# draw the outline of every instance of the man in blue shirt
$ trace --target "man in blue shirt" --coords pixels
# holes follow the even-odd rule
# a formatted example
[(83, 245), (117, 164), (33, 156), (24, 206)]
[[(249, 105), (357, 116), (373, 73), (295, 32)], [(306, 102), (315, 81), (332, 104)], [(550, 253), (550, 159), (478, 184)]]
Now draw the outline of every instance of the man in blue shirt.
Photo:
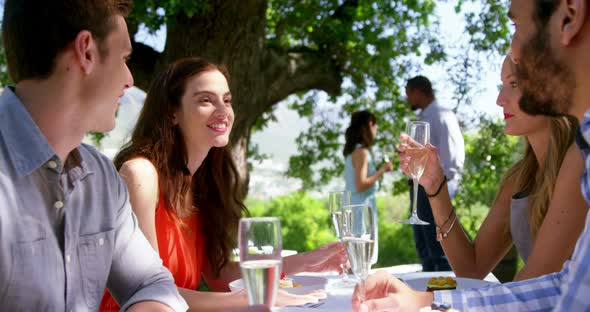
[[(453, 198), (460, 182), (465, 158), (465, 150), (464, 141), (458, 121), (453, 111), (437, 103), (430, 79), (423, 76), (417, 76), (408, 80), (406, 87), (407, 100), (413, 109), (420, 109), (419, 120), (428, 122), (430, 126), (430, 143), (438, 148), (440, 160), (447, 180), (449, 195)], [(417, 252), (419, 256), (423, 271), (450, 271), (451, 269), (441, 245), (437, 240), (436, 226), (430, 203), (423, 187), (419, 184), (417, 198), (417, 214), (421, 220), (430, 223), (426, 225), (413, 225), (414, 239)], [(413, 188), (410, 187), (410, 198), (413, 202)], [(412, 186), (413, 181), (409, 180), (410, 186)]]
[[(585, 170), (581, 178), (581, 187), (585, 200), (590, 204), (590, 20), (590, 2), (583, 0), (578, 1), (562, 0), (512, 0), (509, 15), (516, 27), (512, 43), (512, 56), (518, 67), (519, 81), (523, 94), (520, 105), (524, 112), (550, 115), (569, 114), (578, 118), (581, 124), (575, 140), (585, 159)], [(414, 291), (385, 272), (380, 272), (368, 278), (365, 283), (367, 301), (361, 302), (358, 293), (362, 287), (358, 287), (353, 298), (353, 306), (355, 311), (415, 311), (434, 302), (448, 304), (460, 311), (590, 311), (590, 305), (590, 226), (590, 213), (586, 219), (585, 228), (580, 237), (570, 261), (566, 262), (560, 272), (542, 276), (534, 279), (471, 290), (440, 291), (432, 293)]]
[(124, 18), (131, 8), (130, 0), (76, 0), (62, 1), (6, 0), (2, 22), (2, 30), (9, 74), (16, 84), (15, 88), (5, 88), (0, 97), (0, 311), (96, 311), (106, 286), (125, 311), (186, 311), (187, 305), (179, 294), (171, 275), (141, 232), (137, 219), (130, 208), (127, 189), (110, 160), (89, 146), (80, 143), (87, 131), (110, 131), (113, 127), (119, 98), (134, 81), (125, 63), (131, 52), (131, 43)]

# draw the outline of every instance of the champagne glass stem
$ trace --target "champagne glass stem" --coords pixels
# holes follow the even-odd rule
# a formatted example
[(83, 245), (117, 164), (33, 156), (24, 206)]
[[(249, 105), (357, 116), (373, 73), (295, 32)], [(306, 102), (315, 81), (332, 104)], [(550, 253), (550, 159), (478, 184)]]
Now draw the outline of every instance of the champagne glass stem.
[(359, 283), (358, 284), (359, 289), (358, 296), (359, 302), (364, 303), (366, 299), (365, 286), (364, 284), (365, 280), (366, 279), (361, 279)]
[(418, 186), (418, 180), (417, 178), (413, 178), (413, 192), (412, 211), (412, 216), (417, 216), (417, 204)]

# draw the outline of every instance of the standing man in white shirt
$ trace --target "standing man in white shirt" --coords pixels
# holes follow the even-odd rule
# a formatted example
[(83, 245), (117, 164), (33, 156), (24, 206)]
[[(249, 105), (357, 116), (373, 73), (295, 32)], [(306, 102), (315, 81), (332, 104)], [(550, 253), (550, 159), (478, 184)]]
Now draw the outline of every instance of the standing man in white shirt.
[[(414, 111), (420, 108), (419, 119), (430, 123), (430, 143), (438, 148), (440, 160), (448, 180), (448, 187), (451, 198), (453, 198), (460, 182), (465, 156), (465, 149), (463, 137), (455, 114), (449, 109), (441, 106), (437, 103), (431, 83), (427, 77), (417, 76), (408, 80), (406, 87), (407, 100)], [(424, 271), (447, 271), (452, 270), (440, 244), (436, 239), (436, 226), (427, 195), (422, 187), (418, 187), (417, 212), (420, 219), (429, 223), (429, 225), (413, 225), (415, 245)], [(410, 199), (413, 199), (413, 190), (410, 186)], [(413, 181), (409, 180), (410, 185)]]

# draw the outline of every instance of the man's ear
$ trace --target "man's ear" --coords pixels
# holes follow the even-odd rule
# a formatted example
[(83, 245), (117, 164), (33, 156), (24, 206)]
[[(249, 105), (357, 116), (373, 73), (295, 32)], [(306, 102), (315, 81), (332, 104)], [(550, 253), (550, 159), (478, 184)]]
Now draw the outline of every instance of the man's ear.
[(561, 41), (563, 45), (568, 45), (579, 35), (588, 19), (590, 18), (588, 15), (588, 0), (565, 0), (565, 10), (561, 19)]
[(91, 73), (98, 60), (98, 48), (94, 39), (91, 33), (87, 29), (79, 32), (74, 41), (74, 53), (75, 57), (78, 62), (83, 73), (87, 75)]

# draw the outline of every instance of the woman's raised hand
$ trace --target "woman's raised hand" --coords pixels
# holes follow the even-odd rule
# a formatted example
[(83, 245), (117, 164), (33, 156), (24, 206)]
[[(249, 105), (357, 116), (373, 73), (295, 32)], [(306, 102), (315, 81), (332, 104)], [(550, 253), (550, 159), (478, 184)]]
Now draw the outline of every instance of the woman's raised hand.
[(275, 306), (279, 307), (288, 306), (297, 306), (306, 304), (311, 303), (317, 303), (321, 300), (326, 298), (327, 296), (326, 292), (321, 289), (311, 291), (303, 295), (292, 294), (283, 290), (278, 289)]
[[(425, 147), (428, 154), (428, 158), (422, 176), (420, 177), (419, 184), (423, 186), (427, 194), (434, 194), (444, 178), (444, 172), (442, 168), (436, 147), (429, 144)], [(398, 155), (400, 162), (399, 168), (407, 175), (410, 176), (409, 169), (410, 158), (406, 153), (407, 147), (419, 147), (419, 145), (406, 134), (402, 133), (400, 136), (400, 141), (402, 142), (398, 147)]]
[(379, 170), (383, 173), (389, 172), (393, 170), (393, 165), (391, 161), (387, 161), (381, 166)]
[(301, 254), (305, 260), (305, 271), (310, 272), (325, 272), (336, 271), (340, 273), (342, 271), (341, 264), (348, 262), (343, 244), (339, 242), (331, 243), (321, 246), (316, 249)]

